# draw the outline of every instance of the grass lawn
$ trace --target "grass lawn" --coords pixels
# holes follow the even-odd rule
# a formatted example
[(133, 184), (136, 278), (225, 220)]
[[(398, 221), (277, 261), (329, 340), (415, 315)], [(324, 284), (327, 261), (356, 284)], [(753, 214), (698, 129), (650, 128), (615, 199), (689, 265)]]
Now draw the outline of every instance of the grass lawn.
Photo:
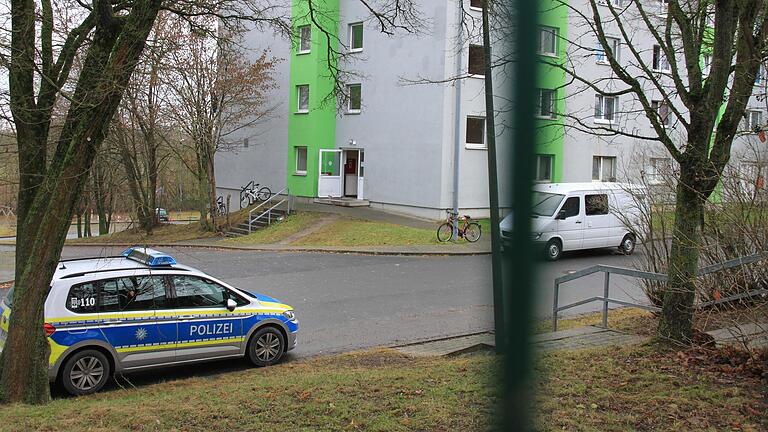
[(421, 229), (382, 222), (344, 218), (332, 222), (318, 230), (298, 240), (292, 244), (306, 246), (359, 246), (396, 245), (412, 245), (437, 244), (436, 230)]
[(294, 212), (282, 221), (256, 231), (249, 235), (221, 240), (221, 244), (239, 245), (248, 244), (267, 244), (276, 243), (286, 238), (310, 227), (323, 215), (319, 213), (309, 212)]
[(203, 231), (198, 223), (192, 223), (180, 225), (168, 224), (164, 224), (154, 229), (152, 236), (147, 236), (146, 233), (137, 228), (133, 228), (108, 235), (68, 240), (67, 243), (107, 243), (130, 244), (155, 243), (168, 243), (216, 236), (214, 232)]
[[(0, 430), (83, 430), (145, 430), (209, 431), (256, 430), (262, 432), (291, 430), (304, 431), (488, 431), (494, 411), (497, 358), (489, 353), (451, 358), (409, 358), (388, 349), (294, 361), (268, 368), (237, 370), (219, 374), (178, 379), (105, 392), (87, 397), (57, 399), (46, 406), (13, 405), (0, 407)], [(681, 352), (651, 344), (640, 346), (540, 354), (532, 381), (536, 407), (533, 412), (537, 430), (623, 431), (630, 430), (734, 430), (753, 431), (766, 430), (766, 405), (759, 377), (746, 373), (736, 374), (733, 369), (692, 352)]]

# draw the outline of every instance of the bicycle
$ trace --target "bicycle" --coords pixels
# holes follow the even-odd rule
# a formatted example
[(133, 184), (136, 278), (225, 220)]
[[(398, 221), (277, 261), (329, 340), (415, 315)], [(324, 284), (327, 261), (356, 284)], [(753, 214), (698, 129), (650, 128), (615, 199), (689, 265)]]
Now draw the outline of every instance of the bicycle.
[(240, 209), (248, 207), (258, 202), (263, 202), (269, 199), (272, 195), (271, 190), (265, 186), (259, 188), (260, 184), (256, 183), (252, 180), (240, 190)]
[(223, 197), (222, 196), (218, 196), (217, 198), (215, 211), (217, 215), (221, 216), (226, 215), (227, 211), (226, 206), (224, 203)]
[(457, 213), (447, 210), (448, 216), (446, 222), (440, 225), (437, 231), (437, 237), (439, 242), (446, 242), (452, 239), (454, 224), (462, 223), (464, 224), (459, 226), (457, 231), (459, 238), (463, 238), (472, 243), (476, 242), (481, 236), (481, 228), (479, 224), (471, 221), (471, 217), (468, 215), (464, 215), (460, 220)]

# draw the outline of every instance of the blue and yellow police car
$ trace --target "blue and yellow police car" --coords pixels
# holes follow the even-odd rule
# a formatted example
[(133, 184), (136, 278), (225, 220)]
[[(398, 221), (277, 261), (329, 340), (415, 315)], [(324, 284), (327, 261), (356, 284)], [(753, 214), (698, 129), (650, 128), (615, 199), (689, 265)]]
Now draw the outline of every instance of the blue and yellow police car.
[[(256, 366), (268, 366), (279, 362), (285, 353), (296, 346), (299, 325), (292, 308), (268, 296), (236, 288), (193, 268), (179, 264), (170, 255), (147, 248), (134, 247), (115, 257), (63, 260), (59, 262), (45, 306), (45, 330), (50, 344), (49, 379), (59, 383), (69, 393), (75, 395), (91, 394), (102, 388), (113, 373), (124, 373), (152, 368), (234, 357), (245, 357)], [(1, 304), (0, 339), (4, 342), (13, 305), (12, 289)]]

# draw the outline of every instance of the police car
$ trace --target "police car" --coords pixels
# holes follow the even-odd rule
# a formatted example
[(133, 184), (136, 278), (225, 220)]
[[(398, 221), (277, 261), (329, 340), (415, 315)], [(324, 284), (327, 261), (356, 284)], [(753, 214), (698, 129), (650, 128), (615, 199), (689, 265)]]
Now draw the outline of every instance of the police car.
[[(296, 346), (298, 323), (292, 308), (270, 297), (236, 288), (193, 268), (177, 264), (173, 257), (153, 249), (133, 247), (116, 257), (63, 260), (58, 264), (45, 305), (45, 331), (50, 343), (49, 380), (60, 383), (67, 392), (74, 395), (90, 394), (101, 389), (113, 373), (124, 373), (157, 367), (244, 356), (256, 366), (267, 366), (279, 362), (285, 353)], [(4, 342), (12, 307), (12, 288), (0, 306), (2, 310), (0, 338)]]

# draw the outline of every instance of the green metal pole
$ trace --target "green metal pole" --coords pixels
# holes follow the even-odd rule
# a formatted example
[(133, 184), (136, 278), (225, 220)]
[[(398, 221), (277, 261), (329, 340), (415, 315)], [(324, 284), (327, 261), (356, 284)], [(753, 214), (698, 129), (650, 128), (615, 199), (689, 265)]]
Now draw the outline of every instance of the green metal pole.
[(512, 88), (506, 90), (514, 102), (512, 125), (512, 141), (504, 144), (512, 148), (512, 159), (510, 164), (512, 168), (512, 182), (510, 186), (513, 217), (512, 247), (506, 248), (503, 259), (504, 273), (502, 282), (504, 322), (507, 348), (503, 354), (503, 401), (504, 431), (525, 431), (531, 429), (530, 418), (533, 395), (530, 377), (532, 354), (530, 337), (534, 292), (533, 287), (537, 254), (530, 236), (531, 193), (534, 161), (535, 123), (534, 114), (537, 71), (536, 41), (538, 2), (534, 0), (500, 0), (512, 13), (504, 18), (509, 21), (505, 27), (513, 29), (514, 53), (514, 68)]

